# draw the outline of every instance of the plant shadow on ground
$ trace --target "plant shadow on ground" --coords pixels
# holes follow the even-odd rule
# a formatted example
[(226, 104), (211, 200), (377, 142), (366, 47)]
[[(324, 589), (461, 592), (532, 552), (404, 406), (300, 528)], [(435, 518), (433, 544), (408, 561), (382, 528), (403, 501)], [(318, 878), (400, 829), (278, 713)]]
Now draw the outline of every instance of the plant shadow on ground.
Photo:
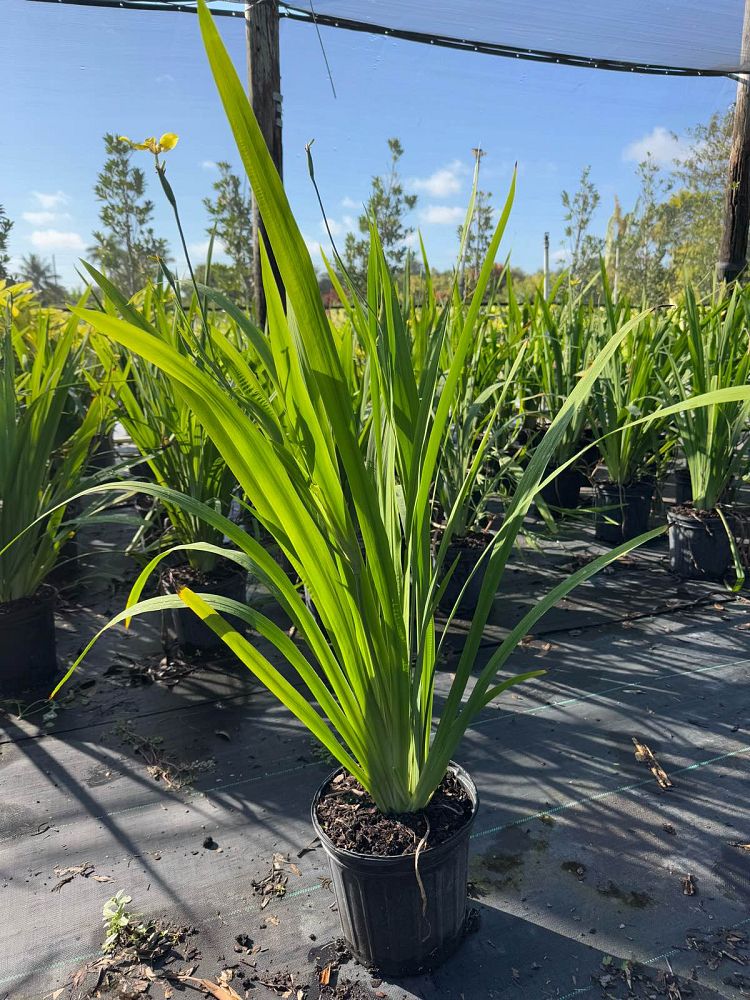
[[(696, 964), (703, 986), (692, 985), (694, 997), (742, 997), (741, 989), (722, 981), (743, 971), (725, 960), (713, 970), (686, 944), (688, 931), (737, 924), (746, 912), (750, 865), (734, 843), (749, 840), (745, 788), (750, 727), (742, 604), (690, 609), (631, 623), (570, 630), (552, 636), (549, 650), (535, 643), (521, 646), (509, 667), (515, 672), (534, 664), (550, 671), (485, 712), (468, 733), (460, 758), (479, 784), (482, 806), (472, 841), (472, 880), (480, 893), (481, 926), (446, 967), (386, 995), (436, 997), (560, 996), (585, 987), (601, 991), (602, 959), (646, 961), (666, 953), (681, 976)], [(8, 716), (3, 723), (0, 771), (11, 791), (0, 831), (0, 883), (18, 917), (2, 934), (9, 978), (2, 985), (14, 999), (49, 992), (99, 947), (101, 905), (120, 888), (134, 896), (134, 907), (199, 927), (200, 974), (214, 976), (232, 960), (234, 936), (247, 932), (264, 947), (262, 967), (309, 975), (310, 936), (321, 942), (338, 933), (325, 860), (312, 842), (308, 802), (331, 765), (313, 746), (304, 730), (238, 667), (208, 664), (185, 673), (173, 687), (138, 681), (138, 668), (158, 657), (158, 627), (142, 621), (127, 639), (121, 632), (104, 642), (74, 682), (77, 696), (46, 726)], [(276, 852), (289, 857), (299, 869), (265, 908), (251, 884), (266, 875)], [(100, 607), (68, 613), (61, 646), (74, 650), (109, 612)], [(633, 735), (648, 744), (675, 783), (665, 792), (633, 754)], [(113, 882), (101, 884), (80, 877), (54, 893), (54, 867), (86, 863)], [(438, 678), (437, 712), (449, 681), (450, 662)], [(692, 873), (699, 895), (684, 896), (680, 879)], [(36, 929), (45, 921), (49, 931), (41, 941)], [(170, 784), (169, 769), (187, 780)], [(115, 660), (126, 668), (107, 675)]]

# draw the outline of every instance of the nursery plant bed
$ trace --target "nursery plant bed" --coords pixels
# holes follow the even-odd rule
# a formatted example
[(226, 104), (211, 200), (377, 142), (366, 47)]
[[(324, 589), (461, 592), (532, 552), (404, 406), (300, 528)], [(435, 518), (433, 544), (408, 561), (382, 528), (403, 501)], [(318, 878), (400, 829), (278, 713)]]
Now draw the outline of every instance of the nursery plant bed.
[[(548, 673), (487, 708), (470, 730), (460, 761), (475, 779), (482, 804), (470, 841), (470, 905), (480, 918), (456, 955), (433, 973), (396, 981), (365, 970), (334, 946), (341, 931), (326, 858), (310, 824), (309, 802), (333, 767), (291, 717), (237, 668), (220, 672), (199, 666), (171, 688), (162, 682), (131, 683), (127, 673), (106, 673), (114, 663), (140, 664), (159, 653), (158, 624), (147, 620), (107, 637), (72, 683), (74, 696), (46, 723), (39, 707), (20, 720), (14, 709), (1, 720), (0, 765), (4, 807), (0, 815), (0, 887), (9, 919), (0, 928), (0, 997), (31, 1000), (50, 995), (99, 954), (102, 904), (122, 888), (142, 913), (196, 929), (189, 942), (199, 955), (178, 965), (215, 983), (227, 968), (237, 990), (262, 1000), (298, 986), (308, 998), (328, 996), (319, 981), (325, 968), (338, 983), (357, 982), (358, 997), (502, 999), (627, 996), (626, 968), (638, 997), (667, 997), (667, 960), (690, 1000), (741, 1000), (746, 948), (750, 854), (736, 845), (750, 842), (750, 699), (748, 695), (750, 606), (714, 586), (690, 582), (682, 596), (664, 568), (665, 548), (601, 578), (580, 608), (562, 611), (514, 654), (509, 670), (546, 668)], [(572, 560), (592, 554), (591, 539), (572, 535), (514, 559), (512, 600), (524, 606)], [(59, 652), (62, 663), (122, 599), (103, 590), (93, 607), (69, 606), (58, 613)], [(649, 747), (674, 784), (664, 791), (634, 753), (633, 736)], [(435, 682), (438, 714), (449, 680), (450, 658)], [(94, 868), (61, 886), (57, 870), (82, 865)], [(684, 894), (685, 876), (692, 875), (697, 894)], [(146, 997), (162, 997), (160, 984), (152, 984)]]

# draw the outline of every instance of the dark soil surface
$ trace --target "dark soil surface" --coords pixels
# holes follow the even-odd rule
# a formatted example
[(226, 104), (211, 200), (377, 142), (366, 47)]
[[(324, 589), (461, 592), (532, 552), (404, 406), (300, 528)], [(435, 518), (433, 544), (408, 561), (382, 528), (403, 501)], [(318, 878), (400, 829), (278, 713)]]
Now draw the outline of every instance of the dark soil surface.
[(242, 574), (243, 570), (235, 564), (227, 561), (218, 563), (215, 569), (209, 573), (202, 573), (196, 570), (188, 564), (184, 564), (165, 570), (162, 574), (160, 582), (160, 589), (164, 592), (173, 592), (184, 586), (191, 588), (200, 587), (216, 587), (232, 581)]
[(707, 510), (697, 509), (691, 504), (682, 504), (674, 507), (672, 513), (676, 516), (700, 521), (719, 520), (719, 516), (716, 510)]
[(464, 535), (454, 535), (451, 540), (449, 548), (455, 550), (468, 550), (481, 552), (490, 544), (494, 536), (492, 532), (488, 531), (469, 531)]
[(46, 584), (41, 586), (35, 594), (7, 602), (0, 602), (0, 617), (7, 615), (13, 615), (23, 611), (28, 608), (47, 602), (50, 598), (54, 596), (54, 588)]
[(317, 814), (320, 825), (336, 847), (358, 853), (379, 856), (397, 856), (414, 854), (428, 830), (425, 848), (437, 846), (450, 838), (468, 822), (472, 812), (472, 803), (465, 789), (453, 774), (446, 774), (426, 809), (418, 812), (387, 816), (380, 811), (371, 797), (351, 775), (339, 771), (325, 790), (318, 805)]

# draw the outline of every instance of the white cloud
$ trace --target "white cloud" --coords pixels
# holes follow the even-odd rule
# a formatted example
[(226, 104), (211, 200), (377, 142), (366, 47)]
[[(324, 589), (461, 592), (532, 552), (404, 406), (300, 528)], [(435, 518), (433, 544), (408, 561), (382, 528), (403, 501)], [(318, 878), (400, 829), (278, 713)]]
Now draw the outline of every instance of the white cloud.
[(61, 207), (69, 202), (69, 196), (59, 189), (57, 192), (49, 193), (34, 191), (33, 195), (36, 200), (42, 209), (49, 211)]
[(200, 165), (205, 170), (215, 170), (219, 168), (216, 162), (211, 160), (203, 160)]
[(419, 192), (425, 193), (432, 197), (439, 198), (446, 197), (457, 192), (461, 189), (463, 176), (467, 173), (467, 168), (461, 161), (456, 160), (447, 166), (439, 169), (429, 176), (422, 178), (412, 178), (409, 182), (409, 186)]
[(175, 78), (171, 74), (168, 73), (157, 76), (154, 81), (158, 84), (167, 84), (175, 82)]
[(650, 133), (630, 143), (623, 151), (623, 159), (627, 161), (641, 162), (650, 155), (655, 163), (661, 166), (669, 167), (683, 159), (690, 153), (691, 149), (689, 142), (666, 129), (662, 126), (655, 126)]
[(328, 228), (326, 228), (326, 220), (320, 220), (319, 227), (320, 232), (324, 237), (328, 236), (328, 230), (330, 228), (330, 234), (334, 237), (340, 237), (356, 230), (357, 226), (356, 220), (350, 215), (344, 215), (340, 220), (330, 217), (327, 218)]
[(552, 260), (554, 263), (566, 265), (571, 261), (571, 252), (567, 249), (558, 249), (552, 253)]
[[(188, 244), (188, 251), (191, 256), (200, 257), (202, 263), (207, 257), (210, 243), (209, 239), (201, 241), (196, 241)], [(212, 260), (225, 254), (225, 248), (221, 240), (215, 238), (214, 243)]]
[(427, 206), (420, 211), (420, 219), (423, 223), (440, 225), (455, 224), (461, 222), (464, 218), (465, 214), (465, 210), (457, 206), (437, 205), (433, 204)]
[(348, 209), (361, 209), (362, 205), (350, 197), (346, 195), (341, 201), (341, 207)]
[[(347, 231), (343, 222), (340, 222), (333, 218), (327, 218), (328, 227), (332, 236), (337, 237), (344, 234)], [(326, 227), (326, 221), (320, 220), (319, 227), (320, 231), (323, 235), (327, 235), (328, 231)]]
[(314, 266), (321, 267), (323, 263), (321, 254), (324, 252), (329, 259), (331, 255), (331, 248), (314, 239), (309, 238), (303, 235), (303, 237)]
[(46, 211), (39, 211), (37, 212), (26, 212), (22, 213), (22, 218), (27, 222), (35, 226), (40, 226), (49, 225), (57, 220), (57, 213)]
[(49, 251), (57, 251), (66, 250), (81, 251), (85, 249), (85, 242), (79, 233), (54, 229), (32, 231), (30, 239), (33, 246), (38, 249)]

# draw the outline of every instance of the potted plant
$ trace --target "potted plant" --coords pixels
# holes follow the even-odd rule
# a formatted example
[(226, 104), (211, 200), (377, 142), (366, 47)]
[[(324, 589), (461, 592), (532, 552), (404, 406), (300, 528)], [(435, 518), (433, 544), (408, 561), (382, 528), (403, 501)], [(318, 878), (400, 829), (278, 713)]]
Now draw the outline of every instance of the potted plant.
[[(78, 423), (65, 419), (71, 388), (84, 382), (80, 369), (84, 348), (78, 335), (79, 321), (69, 315), (61, 329), (54, 329), (51, 315), (45, 310), (16, 311), (13, 297), (19, 286), (5, 286), (0, 292), (3, 326), (0, 343), (0, 696), (16, 696), (26, 690), (50, 682), (57, 669), (54, 622), (55, 589), (47, 583), (78, 524), (93, 515), (91, 511), (69, 517), (66, 502), (81, 486), (91, 444), (100, 429), (106, 401), (95, 396)], [(49, 511), (54, 511), (47, 519), (36, 520)]]
[[(583, 295), (576, 296), (571, 288), (557, 301), (558, 292), (565, 287), (561, 277), (547, 299), (539, 289), (535, 294), (530, 322), (530, 343), (527, 362), (533, 373), (533, 382), (541, 419), (547, 423), (553, 418), (567, 399), (597, 348), (603, 341), (597, 322), (598, 309)], [(551, 460), (551, 469), (563, 469), (540, 493), (541, 500), (555, 511), (571, 510), (579, 506), (581, 487), (587, 483), (583, 452), (589, 427), (587, 410), (581, 409), (570, 423)]]
[[(450, 430), (441, 441), (435, 474), (433, 526), (436, 564), (442, 572), (440, 606), (446, 613), (472, 617), (484, 585), (488, 550), (494, 538), (493, 526), (502, 516), (502, 510), (522, 473), (515, 438), (521, 424), (514, 402), (526, 343), (499, 334), (490, 299), (477, 323), (476, 336), (454, 389), (446, 421)], [(456, 288), (440, 322), (446, 323), (436, 403), (445, 385), (443, 374), (450, 370), (466, 319), (466, 308)], [(435, 342), (435, 325), (425, 336), (427, 343)]]
[[(686, 461), (692, 500), (678, 504), (668, 512), (670, 568), (676, 575), (701, 579), (720, 580), (726, 577), (734, 562), (739, 585), (744, 577), (744, 569), (734, 538), (737, 526), (729, 496), (731, 479), (746, 470), (750, 447), (749, 429), (750, 403), (740, 400), (716, 401), (694, 413), (678, 412), (674, 418), (679, 442)], [(671, 380), (663, 382), (668, 398), (686, 399), (698, 393), (707, 393), (747, 385), (750, 380), (750, 337), (748, 333), (750, 302), (746, 291), (735, 290), (729, 299), (718, 298), (702, 311), (692, 288), (687, 287), (681, 315), (683, 322), (678, 349), (670, 355)]]
[[(134, 363), (103, 337), (91, 339), (113, 386), (116, 416), (139, 452), (150, 481), (176, 489), (228, 516), (236, 490), (236, 478), (175, 384), (157, 366), (144, 362)], [(179, 555), (163, 569), (159, 583), (161, 593), (173, 593), (184, 584), (241, 600), (245, 599), (246, 574), (239, 566), (226, 564), (214, 551), (191, 548), (193, 543), (206, 542), (215, 547), (222, 545), (223, 533), (180, 506), (163, 501), (163, 529), (148, 549), (180, 546)], [(105, 307), (114, 313), (127, 316), (129, 320), (187, 356), (181, 326), (188, 321), (173, 291), (162, 286), (149, 287), (142, 296), (142, 308), (123, 299), (109, 281), (91, 265), (86, 266), (104, 294)], [(222, 648), (222, 642), (192, 614), (174, 609), (166, 612), (166, 632), (173, 634), (180, 648), (207, 653)]]
[(611, 545), (635, 537), (647, 529), (658, 468), (665, 458), (659, 435), (664, 420), (648, 419), (659, 409), (661, 392), (660, 374), (665, 364), (664, 345), (670, 331), (669, 318), (651, 313), (635, 314), (625, 302), (612, 303), (604, 272), (606, 332), (628, 328), (628, 332), (617, 352), (613, 355), (592, 394), (588, 409), (589, 419), (601, 460), (593, 474), (596, 507), (595, 534), (597, 539)]
[[(285, 311), (265, 249), (260, 249), (269, 316), (265, 373), (278, 398), (251, 402), (211, 361), (221, 350), (211, 330), (192, 358), (128, 319), (93, 310), (76, 310), (97, 331), (166, 373), (230, 466), (264, 527), (276, 540), (313, 597), (315, 615), (259, 541), (214, 509), (157, 484), (145, 484), (153, 494), (197, 512), (227, 535), (235, 552), (200, 541), (193, 548), (216, 552), (259, 574), (292, 620), (300, 646), (260, 611), (225, 597), (191, 591), (140, 600), (144, 585), (167, 553), (157, 554), (133, 586), (127, 608), (110, 623), (181, 603), (193, 610), (334, 756), (341, 767), (324, 782), (313, 801), (313, 820), (330, 859), (344, 934), (357, 957), (391, 974), (415, 972), (444, 958), (459, 944), (464, 928), (468, 840), (479, 802), (472, 781), (454, 761), (464, 732), (476, 714), (508, 688), (534, 674), (499, 676), (515, 646), (550, 606), (603, 566), (664, 529), (658, 528), (603, 555), (560, 583), (524, 616), (476, 675), (473, 671), (485, 624), (515, 539), (562, 435), (628, 331), (626, 324), (594, 358), (534, 451), (489, 550), (485, 584), (439, 720), (433, 718), (434, 678), (440, 662), (441, 635), (435, 621), (440, 579), (431, 541), (432, 489), (454, 395), (476, 337), (483, 299), (512, 200), (513, 186), (493, 237), (448, 370), (441, 372), (437, 361), (446, 329), (440, 322), (432, 335), (431, 360), (416, 376), (412, 365), (394, 363), (408, 348), (407, 335), (392, 310), (380, 309), (359, 345), (367, 371), (366, 433), (362, 436), (346, 364), (322, 304), (315, 271), (239, 79), (204, 3), (199, 3), (200, 22), (213, 74), (254, 191), (287, 298)], [(371, 230), (370, 268), (385, 304), (395, 293), (375, 228)], [(290, 683), (268, 655), (269, 644), (296, 673), (304, 689)], [(373, 837), (364, 845), (351, 821), (363, 807)], [(249, 624), (254, 632), (243, 637), (225, 618), (228, 612)]]

